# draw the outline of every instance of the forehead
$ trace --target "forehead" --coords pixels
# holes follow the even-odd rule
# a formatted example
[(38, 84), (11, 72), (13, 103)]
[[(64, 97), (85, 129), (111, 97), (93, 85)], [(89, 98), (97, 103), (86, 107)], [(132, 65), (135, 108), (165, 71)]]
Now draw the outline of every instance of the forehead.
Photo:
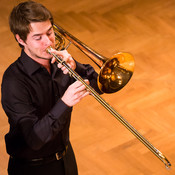
[(46, 20), (48, 21), (38, 22), (34, 22), (30, 23), (30, 34), (39, 34), (46, 33), (52, 26), (51, 22), (49, 21), (51, 20)]

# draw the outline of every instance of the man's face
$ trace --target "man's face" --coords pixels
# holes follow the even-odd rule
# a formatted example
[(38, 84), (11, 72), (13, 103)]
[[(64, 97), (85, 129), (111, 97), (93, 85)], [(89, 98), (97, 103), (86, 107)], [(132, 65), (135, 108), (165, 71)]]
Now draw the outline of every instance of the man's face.
[(24, 51), (32, 58), (36, 60), (37, 59), (51, 59), (51, 55), (45, 51), (50, 46), (52, 46), (53, 49), (55, 46), (55, 36), (53, 28), (50, 21), (48, 19), (47, 21), (41, 22), (34, 22), (30, 24), (30, 32), (27, 36), (27, 37), (26, 41), (22, 44), (24, 47)]

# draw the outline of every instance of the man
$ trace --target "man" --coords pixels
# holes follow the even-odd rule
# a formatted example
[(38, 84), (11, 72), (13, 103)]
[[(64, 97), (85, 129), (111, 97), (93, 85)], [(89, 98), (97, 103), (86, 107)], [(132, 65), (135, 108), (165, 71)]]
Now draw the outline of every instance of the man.
[[(8, 117), (10, 129), (5, 138), (7, 152), (10, 156), (9, 160), (8, 171), (8, 175), (33, 175), (37, 174), (44, 175), (63, 175), (65, 174), (74, 175), (78, 174), (74, 154), (69, 139), (69, 129), (71, 117), (72, 107), (79, 102), (83, 98), (89, 94), (85, 87), (81, 82), (77, 81), (70, 77), (66, 68), (59, 64), (57, 65), (54, 58), (46, 51), (49, 46), (54, 48), (55, 42), (55, 37), (52, 25), (53, 25), (53, 18), (50, 12), (41, 4), (31, 1), (27, 1), (15, 6), (11, 13), (9, 20), (10, 28), (16, 39), (22, 49), (20, 57), (5, 71), (2, 82), (2, 106)], [(84, 78), (87, 83), (88, 83), (99, 92), (96, 81), (97, 77), (97, 74), (91, 66), (81, 64), (74, 60), (66, 50), (62, 51), (51, 50), (56, 54), (62, 57), (63, 60), (74, 70)]]

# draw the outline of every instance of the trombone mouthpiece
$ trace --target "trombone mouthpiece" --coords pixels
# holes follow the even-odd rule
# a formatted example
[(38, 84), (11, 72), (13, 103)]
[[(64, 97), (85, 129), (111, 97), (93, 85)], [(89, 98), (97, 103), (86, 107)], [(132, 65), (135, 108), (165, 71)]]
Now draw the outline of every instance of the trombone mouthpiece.
[(47, 53), (51, 54), (51, 52), (53, 49), (50, 45), (46, 50)]

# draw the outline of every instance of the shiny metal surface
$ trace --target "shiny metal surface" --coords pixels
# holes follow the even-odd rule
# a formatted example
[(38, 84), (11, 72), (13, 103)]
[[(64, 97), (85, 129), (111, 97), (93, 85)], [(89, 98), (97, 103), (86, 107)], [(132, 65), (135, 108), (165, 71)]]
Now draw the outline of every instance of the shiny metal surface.
[[(101, 71), (98, 78), (98, 83), (99, 87), (103, 92), (110, 93), (115, 92), (119, 90), (127, 84), (127, 83), (130, 79), (133, 73), (134, 69), (134, 60), (131, 54), (127, 53), (123, 53), (121, 52), (116, 54), (110, 59), (108, 59), (98, 54), (88, 47), (83, 43), (60, 27), (58, 29), (58, 26), (54, 25), (54, 29), (55, 29), (57, 33), (58, 31), (64, 36), (72, 43), (74, 44), (87, 55), (100, 67), (101, 67)], [(58, 56), (53, 53), (50, 52), (50, 49), (54, 49), (50, 47), (48, 49), (47, 47), (47, 52), (54, 56), (57, 60), (60, 63), (68, 69), (70, 75), (80, 82), (85, 85), (87, 89), (96, 100), (122, 124), (142, 143), (158, 158), (164, 163), (166, 168), (170, 170), (171, 164), (166, 157), (143, 136), (127, 121), (110, 105), (89, 85), (84, 81), (84, 79), (73, 70)], [(62, 44), (63, 43), (65, 42), (62, 41), (58, 41)], [(62, 36), (58, 39), (62, 40)]]
[(107, 58), (99, 54), (95, 51), (83, 43), (75, 37), (61, 27), (57, 25), (54, 25), (55, 32), (58, 33), (58, 32), (61, 34), (78, 48), (92, 60), (101, 70), (98, 77), (98, 85), (101, 91), (105, 93), (112, 93), (116, 92), (122, 88), (128, 83), (131, 78), (133, 74), (134, 68), (134, 59), (132, 55), (128, 53), (123, 53), (121, 52), (116, 54), (110, 59)]

